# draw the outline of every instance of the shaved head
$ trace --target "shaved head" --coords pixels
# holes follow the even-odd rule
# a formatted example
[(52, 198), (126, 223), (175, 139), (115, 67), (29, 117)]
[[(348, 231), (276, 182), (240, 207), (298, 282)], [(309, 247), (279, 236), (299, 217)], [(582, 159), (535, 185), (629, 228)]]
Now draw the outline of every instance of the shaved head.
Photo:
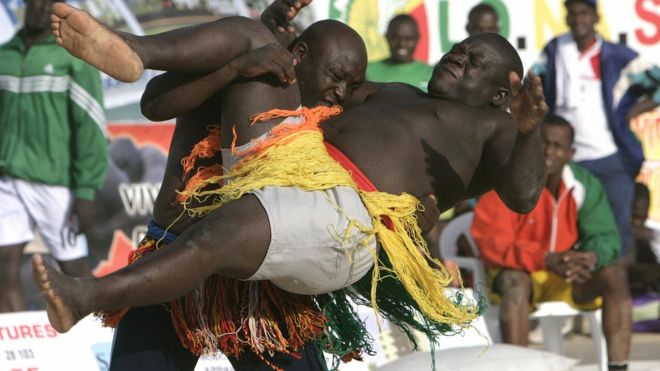
[(310, 26), (292, 43), (291, 50), (298, 63), (296, 67), (296, 73), (300, 88), (303, 105), (307, 106), (343, 104), (356, 88), (364, 82), (367, 63), (367, 53), (365, 44), (357, 32), (345, 24), (334, 20), (324, 20), (315, 23)]

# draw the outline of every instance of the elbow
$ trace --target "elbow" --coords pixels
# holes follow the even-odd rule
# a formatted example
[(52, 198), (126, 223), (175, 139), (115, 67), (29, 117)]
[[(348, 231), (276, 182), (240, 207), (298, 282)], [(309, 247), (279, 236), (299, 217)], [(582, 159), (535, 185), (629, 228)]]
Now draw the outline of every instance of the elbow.
[(148, 100), (142, 99), (140, 103), (141, 112), (146, 118), (152, 121), (163, 121), (171, 119), (173, 117), (168, 117), (163, 110), (158, 109), (159, 104), (153, 100)]
[(539, 187), (534, 187), (524, 194), (518, 197), (507, 197), (506, 199), (502, 198), (502, 200), (510, 210), (520, 214), (526, 214), (532, 211), (535, 207), (540, 197), (541, 193), (543, 189), (543, 185)]

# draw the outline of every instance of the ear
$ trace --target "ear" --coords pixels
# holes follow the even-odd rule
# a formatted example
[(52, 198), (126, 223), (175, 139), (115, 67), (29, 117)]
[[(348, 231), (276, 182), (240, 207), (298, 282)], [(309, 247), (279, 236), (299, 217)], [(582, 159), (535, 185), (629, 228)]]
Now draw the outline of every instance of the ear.
[(494, 95), (491, 100), (491, 104), (496, 107), (505, 108), (507, 107), (511, 97), (511, 90), (507, 88), (503, 87), (499, 87)]
[(304, 59), (308, 54), (309, 50), (308, 44), (304, 41), (299, 41), (294, 46), (293, 45), (292, 52), (294, 59), (298, 61), (298, 63)]
[(576, 151), (575, 146), (574, 148), (572, 144), (568, 154), (568, 159), (570, 162), (573, 158)]

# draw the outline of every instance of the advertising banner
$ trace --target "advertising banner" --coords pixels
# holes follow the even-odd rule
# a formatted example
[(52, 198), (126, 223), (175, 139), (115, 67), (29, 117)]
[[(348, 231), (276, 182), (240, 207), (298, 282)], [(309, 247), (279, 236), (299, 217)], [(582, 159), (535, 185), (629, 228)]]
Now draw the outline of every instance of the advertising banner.
[(104, 186), (97, 193), (95, 201), (96, 205), (96, 214), (95, 223), (87, 234), (91, 258), (96, 266), (95, 275), (102, 276), (112, 272), (127, 264), (128, 253), (137, 245), (146, 232), (146, 227), (151, 218), (154, 202), (158, 193), (165, 169), (165, 165), (174, 127), (173, 123), (153, 124), (109, 124), (108, 129), (110, 135), (108, 172)]

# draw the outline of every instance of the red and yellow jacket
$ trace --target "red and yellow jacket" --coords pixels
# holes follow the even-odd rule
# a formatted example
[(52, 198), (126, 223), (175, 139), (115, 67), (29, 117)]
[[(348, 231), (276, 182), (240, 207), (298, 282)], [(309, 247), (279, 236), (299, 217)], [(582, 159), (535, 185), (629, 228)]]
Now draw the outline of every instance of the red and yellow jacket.
[(614, 261), (618, 256), (620, 248), (620, 239), (613, 215), (600, 183), (586, 170), (572, 163), (564, 167), (558, 198), (556, 199), (549, 190), (544, 189), (535, 208), (529, 214), (518, 214), (508, 209), (493, 190), (481, 197), (475, 209), (471, 233), (480, 250), (483, 263), (489, 267), (503, 267), (531, 272), (545, 269), (545, 255), (549, 253), (562, 252), (574, 247), (579, 250), (595, 252), (598, 259), (597, 267), (600, 268)]

